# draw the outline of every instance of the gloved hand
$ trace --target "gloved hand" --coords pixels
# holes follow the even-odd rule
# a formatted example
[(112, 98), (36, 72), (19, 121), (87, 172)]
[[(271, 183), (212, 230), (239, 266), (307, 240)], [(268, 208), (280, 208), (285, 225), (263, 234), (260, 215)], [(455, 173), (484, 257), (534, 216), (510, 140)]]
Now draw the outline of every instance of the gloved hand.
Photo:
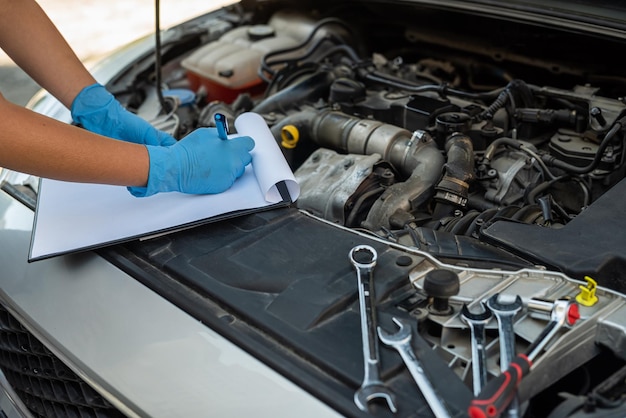
[(173, 145), (165, 147), (147, 145), (150, 159), (149, 176), (146, 187), (128, 187), (130, 193), (138, 197), (149, 196), (159, 192), (177, 191), (192, 194), (213, 194), (223, 192), (232, 186), (235, 180), (243, 174), (246, 166), (252, 159), (250, 152), (254, 147), (254, 141), (248, 136), (237, 137), (227, 140), (223, 140), (218, 137), (217, 128), (199, 128), (188, 135)]
[(140, 117), (126, 110), (112, 94), (99, 84), (94, 84), (83, 88), (75, 98), (71, 107), (71, 114), (74, 121), (81, 124), (84, 128), (98, 134), (130, 142), (148, 145), (172, 145), (177, 141), (170, 135), (155, 128), (149, 123)]

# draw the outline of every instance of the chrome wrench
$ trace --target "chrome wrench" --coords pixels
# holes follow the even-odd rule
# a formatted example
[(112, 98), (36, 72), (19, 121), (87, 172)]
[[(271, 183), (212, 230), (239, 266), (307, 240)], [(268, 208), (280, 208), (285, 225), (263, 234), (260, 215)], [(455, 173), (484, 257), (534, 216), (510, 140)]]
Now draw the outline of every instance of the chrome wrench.
[(485, 385), (487, 381), (486, 346), (486, 336), (485, 327), (491, 319), (492, 315), (488, 309), (484, 309), (482, 313), (474, 313), (470, 312), (466, 304), (464, 304), (461, 311), (461, 319), (469, 326), (471, 334), (472, 367), (473, 387), (474, 395), (477, 396)]
[(527, 358), (532, 362), (541, 352), (545, 347), (563, 327), (571, 327), (580, 319), (580, 315), (578, 305), (574, 300), (566, 299), (557, 299), (552, 305), (550, 321), (539, 335), (527, 349)]
[(375, 298), (373, 279), (373, 272), (377, 259), (377, 253), (373, 247), (366, 245), (360, 245), (353, 248), (349, 254), (350, 261), (356, 270), (358, 285), (358, 289), (364, 364), (364, 377), (361, 385), (354, 395), (354, 401), (358, 408), (366, 412), (368, 411), (368, 403), (375, 398), (383, 398), (392, 412), (397, 412), (395, 395), (389, 388), (385, 386), (380, 378), (379, 371), (380, 366), (378, 340), (376, 336), (376, 321)]
[(448, 418), (451, 416), (446, 407), (444, 401), (440, 398), (425, 372), (419, 360), (414, 353), (411, 343), (412, 334), (410, 324), (405, 320), (394, 317), (393, 320), (400, 328), (395, 334), (388, 333), (378, 326), (378, 334), (381, 341), (385, 344), (392, 347), (397, 350), (436, 418)]
[[(516, 355), (514, 324), (515, 317), (523, 307), (522, 298), (518, 294), (513, 302), (501, 302), (499, 299), (499, 294), (495, 294), (487, 300), (486, 304), (492, 313), (496, 317), (498, 324), (500, 352), (500, 366), (502, 372), (506, 371)], [(519, 415), (519, 404), (517, 398), (514, 398), (511, 403), (507, 408), (506, 413), (509, 418), (517, 418)]]

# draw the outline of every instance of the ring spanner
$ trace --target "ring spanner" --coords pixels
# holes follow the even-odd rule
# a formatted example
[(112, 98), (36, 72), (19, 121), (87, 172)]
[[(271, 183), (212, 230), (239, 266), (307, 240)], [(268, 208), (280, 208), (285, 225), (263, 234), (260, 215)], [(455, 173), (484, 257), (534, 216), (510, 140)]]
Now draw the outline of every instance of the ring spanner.
[[(496, 318), (498, 323), (500, 352), (500, 361), (501, 371), (505, 372), (516, 355), (515, 342), (516, 340), (514, 326), (515, 316), (522, 310), (523, 306), (521, 297), (518, 294), (513, 302), (504, 302), (499, 300), (499, 294), (495, 294), (487, 300), (486, 304)], [(506, 411), (506, 415), (510, 418), (515, 418), (519, 417), (519, 402), (516, 396), (511, 401)]]
[(491, 319), (492, 315), (488, 309), (484, 309), (482, 313), (472, 313), (468, 308), (466, 304), (464, 304), (461, 311), (461, 319), (469, 326), (471, 334), (472, 371), (474, 396), (478, 395), (487, 382), (486, 345), (486, 326)]
[(376, 320), (375, 299), (373, 279), (373, 270), (376, 264), (377, 254), (373, 247), (365, 245), (360, 245), (353, 248), (349, 254), (350, 260), (356, 270), (358, 283), (358, 289), (364, 364), (364, 378), (360, 387), (354, 394), (354, 403), (363, 411), (368, 411), (368, 402), (376, 398), (384, 398), (392, 412), (396, 413), (395, 396), (391, 390), (384, 385), (379, 376), (379, 350), (376, 332)]

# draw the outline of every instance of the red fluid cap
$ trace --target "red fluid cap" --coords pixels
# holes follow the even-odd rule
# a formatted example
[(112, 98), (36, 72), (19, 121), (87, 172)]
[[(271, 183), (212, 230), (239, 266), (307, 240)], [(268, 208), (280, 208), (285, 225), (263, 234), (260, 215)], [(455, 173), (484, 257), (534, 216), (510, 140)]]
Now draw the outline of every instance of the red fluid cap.
[(472, 406), (468, 409), (468, 414), (470, 418), (487, 418), (487, 416), (484, 411), (483, 411), (479, 408)]
[(578, 304), (574, 303), (572, 303), (568, 309), (567, 316), (567, 323), (571, 326), (575, 324), (580, 317), (580, 314)]

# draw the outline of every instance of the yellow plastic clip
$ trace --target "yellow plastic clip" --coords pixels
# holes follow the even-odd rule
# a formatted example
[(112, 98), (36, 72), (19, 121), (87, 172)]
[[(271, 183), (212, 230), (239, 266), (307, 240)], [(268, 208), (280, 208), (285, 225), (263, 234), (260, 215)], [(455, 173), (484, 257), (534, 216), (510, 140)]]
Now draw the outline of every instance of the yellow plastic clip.
[(598, 300), (596, 293), (597, 284), (590, 276), (585, 276), (584, 278), (587, 283), (586, 285), (580, 285), (579, 288), (581, 292), (576, 296), (576, 301), (582, 305), (589, 307), (594, 305)]
[(297, 127), (293, 125), (285, 125), (281, 130), (281, 144), (283, 148), (287, 149), (291, 149), (295, 148), (299, 140), (299, 131)]

